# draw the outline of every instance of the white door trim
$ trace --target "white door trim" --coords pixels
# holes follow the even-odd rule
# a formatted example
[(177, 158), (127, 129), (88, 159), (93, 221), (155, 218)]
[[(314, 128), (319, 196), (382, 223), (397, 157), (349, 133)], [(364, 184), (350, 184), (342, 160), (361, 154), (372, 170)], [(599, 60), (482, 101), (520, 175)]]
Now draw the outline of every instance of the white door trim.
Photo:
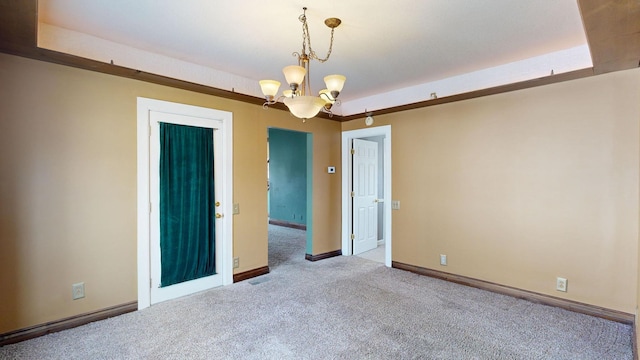
[(150, 228), (151, 224), (150, 209), (150, 111), (154, 111), (196, 117), (217, 119), (222, 121), (223, 142), (222, 147), (223, 165), (222, 188), (224, 188), (221, 209), (222, 213), (230, 215), (222, 218), (223, 233), (222, 240), (222, 260), (219, 268), (222, 275), (222, 284), (227, 285), (233, 282), (232, 254), (233, 224), (232, 208), (233, 194), (233, 173), (232, 154), (233, 124), (232, 113), (206, 108), (138, 97), (137, 102), (137, 229), (138, 293), (138, 310), (151, 306), (150, 271)]
[(383, 151), (384, 162), (383, 167), (384, 185), (383, 189), (384, 195), (383, 209), (384, 213), (385, 266), (391, 267), (392, 232), (391, 209), (391, 168), (391, 125), (380, 126), (342, 132), (342, 242), (342, 255), (349, 256), (353, 254), (352, 244), (350, 236), (350, 229), (352, 225), (352, 220), (351, 215), (352, 211), (351, 198), (351, 187), (350, 180), (352, 176), (352, 161), (350, 151), (352, 139), (379, 136), (384, 136)]

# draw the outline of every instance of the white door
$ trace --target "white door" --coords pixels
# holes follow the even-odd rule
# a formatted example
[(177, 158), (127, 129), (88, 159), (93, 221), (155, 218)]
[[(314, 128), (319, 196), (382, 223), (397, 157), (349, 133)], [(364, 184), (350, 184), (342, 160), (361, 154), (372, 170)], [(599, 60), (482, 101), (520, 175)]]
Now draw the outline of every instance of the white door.
[(378, 142), (354, 139), (352, 144), (353, 152), (353, 208), (353, 255), (359, 254), (377, 247), (378, 221)]
[[(197, 117), (160, 112), (150, 111), (149, 117), (151, 130), (150, 149), (150, 192), (151, 208), (150, 231), (150, 262), (151, 284), (150, 303), (153, 304), (223, 285), (223, 278), (221, 269), (222, 259), (222, 245), (223, 233), (222, 218), (215, 219), (216, 223), (215, 230), (215, 254), (216, 274), (160, 288), (161, 270), (160, 241), (159, 163), (160, 159), (160, 152), (159, 123), (165, 123), (194, 126), (213, 129), (215, 199), (223, 199), (222, 190), (222, 150), (220, 146), (222, 142), (222, 120), (206, 119)], [(222, 216), (220, 205), (216, 204), (216, 212)]]

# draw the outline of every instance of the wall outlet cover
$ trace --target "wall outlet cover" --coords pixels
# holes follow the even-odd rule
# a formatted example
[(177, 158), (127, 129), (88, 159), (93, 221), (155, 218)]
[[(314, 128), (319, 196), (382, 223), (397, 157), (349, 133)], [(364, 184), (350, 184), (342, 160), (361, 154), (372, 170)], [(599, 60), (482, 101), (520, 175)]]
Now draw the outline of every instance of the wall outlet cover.
[(567, 292), (568, 279), (559, 277), (557, 278), (556, 289), (558, 291)]
[(84, 282), (79, 282), (81, 283), (76, 283), (72, 285), (72, 299), (75, 300), (80, 299), (85, 297), (85, 293)]

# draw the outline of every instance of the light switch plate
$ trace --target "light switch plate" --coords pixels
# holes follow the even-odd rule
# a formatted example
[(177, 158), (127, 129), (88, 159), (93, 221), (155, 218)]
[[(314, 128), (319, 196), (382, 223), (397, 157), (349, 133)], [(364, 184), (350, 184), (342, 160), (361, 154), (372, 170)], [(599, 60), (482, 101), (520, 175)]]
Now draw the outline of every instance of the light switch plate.
[(336, 168), (333, 166), (331, 166), (327, 168), (327, 172), (330, 174), (332, 174), (336, 172)]

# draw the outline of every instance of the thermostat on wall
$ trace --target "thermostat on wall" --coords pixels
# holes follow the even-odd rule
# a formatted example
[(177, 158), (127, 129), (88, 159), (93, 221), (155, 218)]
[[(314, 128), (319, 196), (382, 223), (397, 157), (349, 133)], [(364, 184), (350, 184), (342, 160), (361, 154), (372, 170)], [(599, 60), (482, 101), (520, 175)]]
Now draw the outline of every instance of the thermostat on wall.
[(329, 168), (328, 166), (327, 172), (330, 174), (332, 174), (336, 172), (336, 171), (335, 167), (331, 166)]

